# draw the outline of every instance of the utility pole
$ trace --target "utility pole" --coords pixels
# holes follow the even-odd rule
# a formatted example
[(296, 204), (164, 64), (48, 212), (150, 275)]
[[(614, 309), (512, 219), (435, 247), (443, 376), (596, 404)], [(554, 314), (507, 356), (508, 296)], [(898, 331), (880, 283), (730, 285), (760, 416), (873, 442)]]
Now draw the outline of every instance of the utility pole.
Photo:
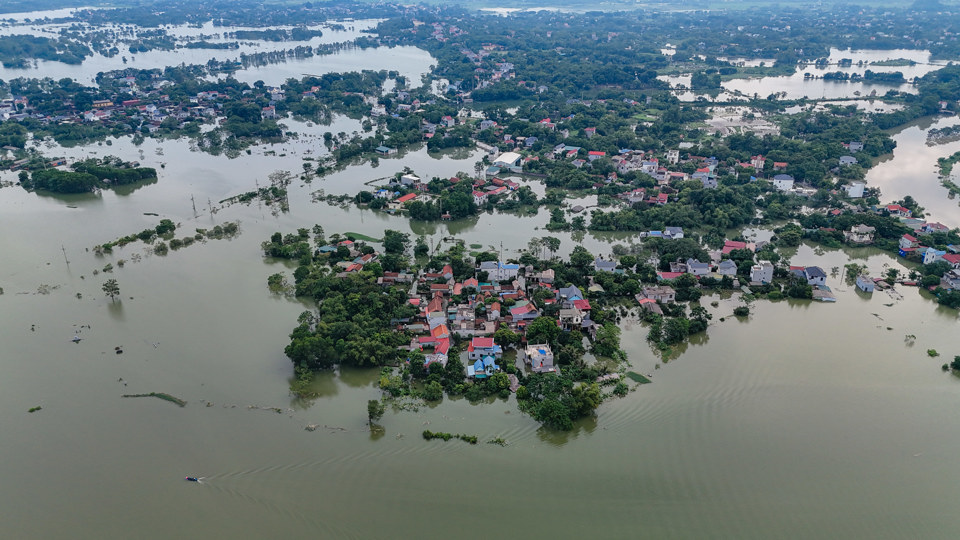
[(194, 195), (192, 193), (191, 195), (191, 201), (193, 210), (194, 218), (198, 217), (197, 216), (197, 211), (195, 203)]
[(65, 248), (62, 243), (61, 247), (64, 257), (67, 267), (69, 267), (69, 261), (66, 254), (65, 249)]

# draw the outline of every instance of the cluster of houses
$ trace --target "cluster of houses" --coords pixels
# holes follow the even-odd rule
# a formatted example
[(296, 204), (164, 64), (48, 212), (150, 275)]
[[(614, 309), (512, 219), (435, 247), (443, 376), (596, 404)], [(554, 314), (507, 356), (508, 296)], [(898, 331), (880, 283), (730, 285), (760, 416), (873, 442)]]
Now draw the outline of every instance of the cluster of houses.
[[(648, 197), (645, 190), (637, 190), (621, 195), (622, 199), (631, 204), (642, 202), (664, 205), (669, 200), (670, 186), (675, 183), (690, 180), (700, 181), (704, 188), (713, 189), (718, 187), (718, 177), (723, 171), (734, 175), (751, 174), (750, 181), (766, 178), (778, 191), (809, 197), (815, 193), (816, 189), (795, 179), (792, 175), (786, 173), (790, 163), (773, 161), (769, 168), (767, 159), (761, 155), (752, 156), (750, 161), (741, 162), (729, 167), (723, 165), (714, 157), (691, 155), (681, 158), (681, 149), (669, 149), (664, 160), (649, 152), (625, 148), (612, 155), (604, 151), (590, 150), (560, 142), (542, 156), (547, 159), (568, 160), (574, 167), (581, 168), (600, 158), (609, 158), (617, 172), (606, 179), (607, 184), (614, 181), (617, 174), (623, 175), (636, 170), (657, 180), (659, 192)], [(501, 134), (502, 144), (519, 149), (531, 149), (539, 140), (534, 136), (526, 137)], [(865, 182), (855, 181), (841, 187), (851, 199), (863, 198), (866, 188)], [(550, 118), (545, 118), (535, 123), (552, 131), (557, 131), (566, 139), (572, 134), (568, 128), (561, 128)], [(522, 167), (520, 154), (511, 152), (510, 171), (519, 172)], [(863, 142), (852, 141), (842, 145), (852, 153), (863, 150)], [(856, 157), (847, 155), (839, 158), (839, 167), (857, 164)], [(588, 127), (580, 130), (579, 135), (589, 139), (596, 135), (596, 128)], [(481, 130), (497, 128), (497, 123), (491, 120), (482, 120), (479, 126)], [(690, 163), (696, 166), (695, 172), (690, 173), (679, 170), (680, 166)], [(489, 175), (499, 174), (504, 167), (495, 163), (488, 171)], [(564, 117), (561, 122), (573, 117)], [(532, 159), (526, 156), (523, 161)]]
[[(914, 234), (906, 233), (900, 237), (898, 244), (898, 254), (902, 257), (916, 255), (923, 264), (932, 264), (942, 260), (956, 270), (960, 269), (960, 246), (947, 246), (947, 250), (940, 250), (933, 247), (921, 245), (919, 239)], [(874, 227), (860, 224), (844, 232), (844, 239), (849, 243), (853, 244), (868, 245), (873, 243), (876, 231)], [(927, 223), (921, 221), (910, 225), (919, 234), (926, 234), (950, 231), (948, 227), (940, 223)], [(905, 216), (909, 216), (909, 210), (897, 205), (889, 205), (883, 208), (892, 208), (891, 215), (899, 209), (906, 211)], [(899, 220), (903, 223), (919, 221), (904, 217)]]
[[(202, 91), (183, 99), (173, 99), (168, 91), (173, 82), (165, 78), (158, 72), (139, 78), (129, 75), (132, 71), (120, 70), (103, 74), (103, 80), (116, 85), (123, 94), (132, 98), (124, 100), (101, 99), (92, 101), (88, 110), (74, 109), (49, 116), (34, 109), (26, 97), (18, 96), (0, 101), (0, 120), (20, 120), (30, 117), (44, 124), (55, 124), (62, 125), (86, 123), (96, 123), (127, 126), (132, 130), (150, 133), (157, 132), (165, 120), (173, 117), (180, 125), (192, 119), (215, 119), (219, 114), (230, 96), (216, 91)], [(277, 118), (276, 103), (284, 99), (284, 91), (276, 87), (269, 87), (262, 90), (263, 96), (269, 98), (269, 104), (261, 109), (261, 117), (265, 119)], [(252, 102), (260, 90), (248, 89), (243, 92), (242, 100)], [(304, 92), (308, 94), (318, 89), (314, 88)]]
[[(389, 212), (397, 212), (403, 210), (405, 205), (416, 200), (428, 200), (435, 197), (428, 193), (429, 183), (412, 173), (405, 173), (396, 178), (391, 179), (387, 185), (379, 188), (373, 192), (375, 198), (384, 199), (388, 201), (385, 207)], [(474, 202), (477, 206), (484, 206), (491, 197), (500, 196), (510, 193), (519, 188), (520, 184), (514, 181), (494, 177), (487, 179), (476, 179), (472, 180), (472, 195)], [(462, 182), (469, 182), (471, 179), (462, 179), (458, 177), (451, 177), (445, 180), (448, 189)], [(442, 219), (450, 219), (450, 214), (442, 214)]]
[[(546, 289), (554, 295), (543, 302), (548, 305), (555, 304), (559, 307), (556, 325), (567, 331), (595, 332), (594, 324), (590, 317), (591, 307), (583, 292), (576, 286), (553, 288), (554, 274), (552, 270), (536, 272), (530, 267), (499, 261), (484, 261), (475, 269), (483, 281), (473, 278), (457, 281), (449, 264), (436, 272), (425, 272), (417, 277), (418, 291), (407, 300), (418, 309), (418, 315), (411, 319), (399, 322), (399, 328), (418, 335), (410, 342), (409, 349), (424, 351), (425, 364), (439, 363), (446, 365), (453, 335), (469, 340), (466, 351), (468, 376), (475, 379), (483, 379), (500, 370), (504, 351), (502, 345), (495, 342), (494, 334), (502, 325), (522, 336), (517, 356), (535, 373), (550, 373), (558, 371), (551, 348), (548, 344), (527, 342), (525, 334), (527, 325), (542, 314), (531, 299), (537, 290)], [(396, 279), (385, 275), (380, 281), (385, 284), (397, 283)]]

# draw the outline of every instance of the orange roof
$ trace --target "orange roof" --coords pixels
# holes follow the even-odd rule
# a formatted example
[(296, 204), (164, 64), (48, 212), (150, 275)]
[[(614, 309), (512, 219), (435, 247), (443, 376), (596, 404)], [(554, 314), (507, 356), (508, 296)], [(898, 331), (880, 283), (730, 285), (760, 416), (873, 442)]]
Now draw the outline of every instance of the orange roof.
[(442, 309), (442, 301), (440, 297), (434, 297), (429, 303), (426, 309), (426, 313), (441, 311)]
[(397, 202), (404, 203), (408, 202), (416, 198), (418, 194), (414, 193), (410, 193), (410, 194), (405, 195), (397, 199)]

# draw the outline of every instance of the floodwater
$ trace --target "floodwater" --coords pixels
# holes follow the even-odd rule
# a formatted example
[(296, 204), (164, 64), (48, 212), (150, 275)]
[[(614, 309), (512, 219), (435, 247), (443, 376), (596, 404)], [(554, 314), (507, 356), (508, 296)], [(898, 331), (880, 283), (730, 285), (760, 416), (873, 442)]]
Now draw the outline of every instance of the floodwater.
[[(737, 96), (758, 96), (762, 98), (779, 92), (784, 99), (814, 98), (827, 99), (847, 98), (858, 96), (883, 95), (890, 90), (908, 93), (916, 93), (916, 88), (909, 84), (894, 85), (868, 82), (851, 82), (827, 80), (819, 78), (805, 78), (807, 74), (820, 78), (826, 72), (841, 72), (861, 75), (867, 70), (880, 73), (900, 71), (907, 80), (922, 76), (943, 66), (947, 62), (931, 61), (929, 50), (846, 50), (832, 49), (828, 59), (829, 65), (825, 67), (810, 65), (797, 70), (793, 75), (787, 76), (733, 79), (722, 83), (722, 91), (717, 97), (711, 97), (704, 93), (681, 90), (676, 91), (677, 98), (684, 101), (693, 101), (702, 96), (715, 101), (726, 101)], [(690, 75), (658, 76), (673, 87), (681, 86), (690, 88)], [(898, 59), (910, 60), (917, 63), (912, 66), (877, 66), (869, 63)], [(836, 64), (843, 58), (852, 59), (852, 65), (841, 67)]]
[[(121, 53), (110, 57), (95, 53), (80, 64), (72, 65), (54, 61), (37, 60), (26, 68), (7, 68), (0, 65), (0, 79), (8, 80), (20, 77), (50, 77), (55, 80), (70, 78), (89, 85), (94, 84), (97, 73), (129, 68), (152, 69), (178, 65), (203, 65), (212, 60), (226, 61), (239, 60), (242, 55), (283, 51), (301, 47), (351, 42), (376, 26), (378, 19), (351, 21), (335, 21), (306, 28), (323, 30), (323, 35), (306, 41), (286, 41), (240, 40), (239, 49), (193, 49), (182, 47), (171, 50), (153, 50), (141, 53), (131, 53), (125, 46), (121, 47)], [(300, 58), (288, 57), (285, 62), (250, 67), (239, 70), (232, 75), (237, 79), (251, 84), (259, 80), (269, 85), (279, 85), (289, 78), (357, 70), (357, 66), (373, 70), (396, 70), (416, 88), (435, 60), (427, 51), (412, 46), (397, 46), (362, 49), (345, 49), (333, 53)], [(223, 33), (249, 29), (245, 27), (217, 27), (209, 23), (200, 27), (174, 26), (166, 29), (170, 35), (183, 39), (199, 39), (200, 35), (209, 37), (211, 42), (235, 42), (235, 39), (223, 37)], [(64, 25), (51, 25), (29, 26), (16, 25), (0, 28), (0, 34), (29, 34), (54, 36)], [(343, 29), (330, 27), (343, 24)]]
[[(121, 538), (218, 537), (269, 538), (315, 534), (330, 538), (490, 537), (497, 534), (566, 538), (574, 536), (684, 538), (955, 538), (960, 524), (952, 502), (960, 498), (960, 474), (954, 464), (960, 437), (960, 379), (941, 372), (940, 365), (959, 352), (957, 312), (939, 307), (916, 288), (864, 296), (835, 276), (828, 280), (839, 300), (834, 304), (786, 301), (754, 303), (748, 320), (729, 317), (739, 299), (703, 298), (714, 317), (710, 327), (665, 364), (645, 343), (646, 327), (625, 319), (623, 341), (635, 370), (654, 379), (622, 399), (612, 398), (569, 433), (551, 433), (517, 411), (513, 399), (477, 403), (454, 398), (414, 411), (387, 411), (382, 437), (365, 429), (365, 402), (379, 397), (375, 369), (323, 374), (317, 384), (323, 396), (308, 404), (288, 396), (291, 365), (282, 352), (297, 315), (309, 306), (269, 294), (266, 277), (292, 268), (261, 257), (259, 246), (271, 233), (322, 224), (328, 233), (352, 231), (378, 237), (386, 227), (439, 239), (453, 232), (466, 241), (515, 252), (534, 236), (557, 235), (565, 255), (575, 244), (573, 234), (543, 231), (548, 212), (531, 217), (490, 214), (459, 222), (420, 225), (380, 213), (311, 202), (312, 192), (352, 194), (370, 181), (410, 167), (423, 178), (472, 171), (479, 152), (428, 153), (422, 147), (372, 165), (359, 162), (330, 177), (290, 186), (290, 213), (276, 215), (258, 204), (228, 206), (211, 215), (206, 204), (253, 188), (274, 170), (300, 171), (304, 157), (323, 153), (321, 133), (358, 130), (358, 122), (338, 117), (330, 127), (312, 126), (312, 135), (284, 145), (264, 145), (234, 159), (191, 151), (188, 141), (145, 141), (139, 149), (128, 140), (48, 152), (71, 157), (112, 154), (159, 168), (159, 181), (122, 194), (51, 196), (0, 187), (0, 374), (0, 534), (6, 538)], [(163, 217), (181, 223), (177, 236), (237, 219), (242, 233), (233, 239), (211, 240), (156, 257), (134, 243), (100, 258), (87, 248), (154, 225)], [(910, 151), (913, 138), (924, 144), (920, 126), (896, 134), (901, 147), (869, 179), (890, 195), (931, 179), (917, 175)], [(877, 275), (902, 261), (872, 249), (818, 250), (804, 244), (791, 256), (792, 264), (820, 264), (828, 273), (853, 259)], [(423, 429), (506, 438), (508, 446), (421, 440)], [(586, 234), (580, 241), (595, 254), (637, 240), (634, 234)], [(156, 398), (123, 399), (121, 395), (163, 391), (188, 401), (184, 408)], [(100, 290), (109, 277), (117, 279), (122, 296), (113, 303)], [(935, 208), (944, 223), (960, 223), (957, 207)], [(930, 209), (937, 191), (912, 191)], [(187, 475), (204, 477), (199, 484), (184, 481)], [(110, 262), (114, 271), (93, 275)]]
[[(940, 144), (928, 145), (926, 134), (930, 129), (942, 128), (955, 125), (960, 121), (955, 115), (924, 118), (893, 131), (891, 135), (897, 146), (891, 155), (882, 156), (874, 167), (868, 171), (865, 179), (868, 186), (881, 188), (883, 202), (901, 199), (909, 194), (925, 208), (926, 220), (939, 221), (951, 227), (960, 227), (960, 210), (957, 199), (949, 197), (949, 190), (941, 184), (937, 159), (947, 157), (960, 150), (960, 141), (954, 140)], [(953, 174), (953, 181), (957, 182), (957, 169)]]

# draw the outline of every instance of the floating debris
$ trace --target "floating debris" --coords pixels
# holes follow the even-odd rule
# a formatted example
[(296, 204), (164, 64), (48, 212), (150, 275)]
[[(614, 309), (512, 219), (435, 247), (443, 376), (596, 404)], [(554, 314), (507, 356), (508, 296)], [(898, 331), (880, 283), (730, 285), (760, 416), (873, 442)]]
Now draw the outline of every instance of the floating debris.
[(154, 397), (177, 404), (178, 406), (183, 407), (187, 404), (187, 401), (181, 399), (176, 397), (169, 394), (163, 393), (152, 392), (145, 394), (126, 394), (121, 396), (124, 398), (131, 398), (150, 397)]

